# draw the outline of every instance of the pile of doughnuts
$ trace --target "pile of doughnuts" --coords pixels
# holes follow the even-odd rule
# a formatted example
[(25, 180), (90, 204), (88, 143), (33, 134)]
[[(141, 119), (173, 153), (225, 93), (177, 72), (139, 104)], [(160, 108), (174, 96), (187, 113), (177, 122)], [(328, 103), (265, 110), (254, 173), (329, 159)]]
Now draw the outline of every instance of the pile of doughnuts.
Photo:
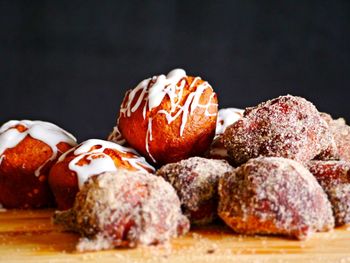
[(78, 144), (73, 136), (54, 124), (38, 121), (11, 121), (0, 127), (0, 204), (6, 208), (36, 208), (56, 206), (60, 210), (54, 214), (54, 221), (70, 231), (76, 231), (82, 236), (77, 247), (78, 251), (108, 249), (113, 247), (157, 244), (187, 233), (191, 226), (225, 222), (235, 233), (252, 234), (283, 235), (305, 240), (315, 232), (326, 231), (350, 222), (350, 128), (343, 119), (334, 120), (329, 114), (319, 112), (312, 103), (303, 98), (291, 95), (281, 96), (246, 109), (228, 108), (219, 110), (217, 96), (210, 84), (199, 77), (188, 76), (183, 69), (174, 69), (166, 75), (159, 75), (143, 80), (134, 88), (126, 92), (117, 117), (116, 124), (106, 140), (92, 139)]

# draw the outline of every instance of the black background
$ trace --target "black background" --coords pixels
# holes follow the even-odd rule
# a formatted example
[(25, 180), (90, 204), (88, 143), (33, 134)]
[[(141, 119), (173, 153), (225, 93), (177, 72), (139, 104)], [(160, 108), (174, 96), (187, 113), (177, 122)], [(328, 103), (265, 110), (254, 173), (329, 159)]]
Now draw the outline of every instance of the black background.
[(349, 96), (350, 90), (350, 1), (174, 1), (0, 1), (0, 28), (1, 32), (0, 53), (0, 123), (13, 119), (40, 119), (54, 122), (71, 132), (81, 140), (95, 137), (104, 138), (113, 127), (120, 103), (126, 90), (133, 87), (145, 78), (161, 73), (166, 73), (173, 68), (182, 67), (191, 75), (198, 75), (211, 83), (219, 96), (221, 107), (245, 107), (287, 93), (304, 96), (315, 103), (320, 110), (329, 112), (336, 117), (343, 116), (350, 120)]

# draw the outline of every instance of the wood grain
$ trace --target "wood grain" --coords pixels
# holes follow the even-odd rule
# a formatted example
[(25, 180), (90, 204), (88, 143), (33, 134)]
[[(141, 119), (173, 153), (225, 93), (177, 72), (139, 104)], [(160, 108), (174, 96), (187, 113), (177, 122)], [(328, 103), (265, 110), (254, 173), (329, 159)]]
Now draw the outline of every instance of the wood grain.
[(291, 240), (280, 237), (246, 237), (237, 235), (224, 226), (214, 226), (193, 229), (188, 235), (174, 240), (166, 246), (150, 247), (139, 247), (135, 249), (118, 249), (107, 251), (88, 253), (75, 253), (75, 244), (79, 238), (76, 234), (62, 232), (57, 226), (52, 225), (51, 220), (52, 210), (22, 211), (11, 210), (0, 213), (0, 262), (124, 262), (178, 262), (182, 263), (189, 262), (333, 262), (350, 262), (350, 227), (342, 227), (328, 233), (319, 233), (307, 241), (302, 241)]

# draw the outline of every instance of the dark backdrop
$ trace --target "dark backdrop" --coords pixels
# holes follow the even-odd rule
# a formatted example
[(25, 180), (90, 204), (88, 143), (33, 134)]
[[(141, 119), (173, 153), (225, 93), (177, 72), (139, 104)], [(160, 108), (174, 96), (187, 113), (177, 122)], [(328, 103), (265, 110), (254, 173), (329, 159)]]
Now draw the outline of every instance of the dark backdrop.
[(0, 53), (0, 123), (10, 119), (39, 119), (52, 121), (72, 132), (81, 140), (94, 137), (104, 138), (113, 126), (124, 92), (145, 78), (160, 73), (166, 73), (174, 67), (183, 67), (189, 74), (201, 76), (210, 82), (219, 95), (221, 107), (245, 107), (287, 93), (304, 96), (315, 103), (320, 110), (329, 112), (335, 116), (344, 116), (350, 120), (349, 96), (350, 90), (350, 1), (195, 1), (32, 1), (0, 1), (0, 28), (1, 32)]

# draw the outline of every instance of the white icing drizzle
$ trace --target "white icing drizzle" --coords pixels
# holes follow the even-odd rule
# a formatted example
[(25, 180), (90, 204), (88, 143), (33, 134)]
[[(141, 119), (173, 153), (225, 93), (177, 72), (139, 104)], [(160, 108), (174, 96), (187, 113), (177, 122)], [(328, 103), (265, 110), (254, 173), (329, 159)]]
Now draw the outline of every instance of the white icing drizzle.
[[(93, 175), (99, 174), (103, 172), (109, 172), (116, 171), (118, 168), (111, 157), (107, 154), (103, 152), (107, 149), (111, 149), (118, 152), (134, 154), (132, 157), (121, 157), (122, 160), (127, 162), (132, 166), (139, 171), (143, 172), (147, 172), (147, 169), (154, 171), (155, 169), (150, 165), (146, 161), (143, 157), (139, 156), (137, 152), (130, 148), (124, 147), (118, 144), (112, 142), (96, 139), (90, 139), (80, 144), (74, 148), (64, 154), (59, 158), (58, 163), (64, 160), (68, 154), (74, 151), (75, 158), (69, 162), (69, 169), (76, 172), (77, 176), (79, 189), (81, 188), (87, 179)], [(78, 164), (81, 159), (85, 159), (89, 161), (89, 164), (80, 165)], [(100, 146), (95, 149), (91, 149), (95, 146)]]
[(243, 117), (243, 114), (244, 110), (236, 108), (227, 108), (223, 109), (220, 109), (218, 113), (217, 123), (216, 128), (216, 135), (218, 135), (223, 134), (227, 127), (231, 125)]
[[(174, 69), (167, 74), (167, 76), (163, 75), (156, 76), (142, 81), (132, 90), (128, 91), (125, 98), (120, 111), (120, 116), (130, 117), (132, 113), (139, 109), (143, 101), (145, 101), (143, 108), (143, 118), (146, 119), (146, 112), (156, 108), (160, 105), (167, 95), (171, 103), (171, 108), (169, 112), (163, 109), (156, 112), (156, 114), (164, 114), (168, 124), (170, 124), (182, 115), (182, 119), (179, 134), (182, 137), (189, 116), (198, 108), (205, 108), (205, 117), (216, 116), (216, 113), (210, 113), (209, 110), (211, 106), (217, 106), (217, 103), (212, 103), (215, 93), (212, 94), (207, 104), (204, 105), (200, 104), (200, 98), (206, 89), (212, 89), (208, 82), (204, 82), (197, 86), (196, 90), (189, 94), (183, 106), (180, 105), (186, 83), (186, 72), (182, 69)], [(148, 154), (152, 161), (156, 163), (156, 161), (150, 152), (149, 143), (152, 139), (152, 118), (149, 118), (145, 142), (145, 147)], [(196, 77), (191, 84), (190, 88), (194, 87), (201, 78)], [(137, 94), (139, 94), (136, 101), (134, 101)]]
[(150, 110), (159, 106), (163, 100), (167, 93), (166, 87), (170, 87), (169, 91), (173, 93), (176, 89), (176, 85), (181, 79), (186, 77), (186, 72), (182, 69), (175, 69), (171, 71), (170, 71), (167, 76), (163, 75), (159, 75), (158, 77), (154, 78), (155, 80), (154, 84), (149, 88), (148, 93), (148, 105)]
[[(57, 145), (61, 142), (66, 143), (72, 146), (76, 146), (76, 141), (75, 137), (71, 134), (52, 123), (40, 121), (21, 120), (21, 121), (16, 120), (12, 120), (4, 124), (0, 128), (0, 164), (6, 157), (4, 153), (7, 149), (16, 147), (25, 137), (29, 135), (33, 138), (41, 141), (48, 145), (52, 149), (52, 154), (50, 158), (42, 165), (35, 171), (35, 175), (39, 176), (42, 168), (50, 161), (54, 160), (57, 156), (58, 150)], [(20, 125), (26, 128), (26, 130), (22, 132), (18, 131), (16, 126)]]
[(146, 134), (146, 145), (145, 143), (146, 150), (149, 156), (152, 160), (155, 164), (156, 162), (156, 160), (155, 159), (150, 152), (149, 145), (149, 141), (152, 141), (153, 140), (152, 131), (152, 118), (150, 118), (148, 124), (148, 126)]

